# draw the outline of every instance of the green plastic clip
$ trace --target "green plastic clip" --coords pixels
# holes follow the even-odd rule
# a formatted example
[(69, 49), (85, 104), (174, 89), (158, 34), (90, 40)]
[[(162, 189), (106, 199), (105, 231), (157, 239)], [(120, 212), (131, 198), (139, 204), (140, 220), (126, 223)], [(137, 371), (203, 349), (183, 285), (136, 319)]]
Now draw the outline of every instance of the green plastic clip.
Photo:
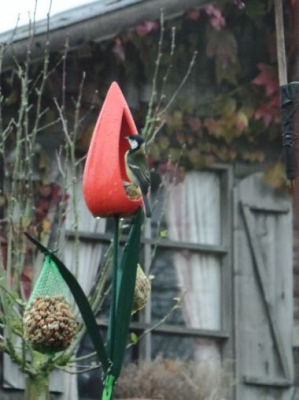
[(107, 375), (107, 378), (106, 376), (105, 380), (104, 388), (102, 396), (102, 400), (111, 400), (112, 398), (113, 389), (114, 385), (114, 381), (115, 379), (113, 375)]

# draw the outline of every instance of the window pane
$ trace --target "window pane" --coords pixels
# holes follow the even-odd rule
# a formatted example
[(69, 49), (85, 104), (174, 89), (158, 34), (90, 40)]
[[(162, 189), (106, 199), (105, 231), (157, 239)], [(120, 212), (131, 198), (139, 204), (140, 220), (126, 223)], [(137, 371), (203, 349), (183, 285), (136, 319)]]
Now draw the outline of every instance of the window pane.
[(169, 191), (168, 202), (166, 210), (166, 215), (168, 226), (168, 234), (170, 239), (176, 241), (210, 245), (221, 245), (221, 239), (220, 200), (220, 178), (218, 174), (210, 172), (188, 172), (182, 182), (169, 186)]
[(165, 358), (185, 360), (194, 360), (197, 364), (206, 363), (212, 365), (221, 365), (220, 347), (216, 340), (204, 338), (196, 338), (177, 336), (173, 336), (157, 334), (152, 334), (152, 360), (158, 356)]
[(77, 278), (85, 293), (88, 295), (92, 290), (98, 275), (100, 269), (105, 261), (107, 255), (108, 245), (106, 244), (102, 244), (99, 242), (88, 242), (85, 240), (79, 240), (78, 263), (76, 266), (76, 259), (77, 255), (75, 249), (76, 244), (74, 240), (69, 240), (65, 243), (63, 257), (66, 265), (72, 272)]
[(172, 313), (167, 321), (168, 324), (174, 324), (183, 325), (194, 328), (217, 330), (221, 329), (221, 308), (220, 304), (221, 286), (221, 275), (220, 260), (217, 256), (203, 255), (195, 252), (185, 251), (180, 252), (158, 249), (151, 273), (156, 277), (152, 281), (152, 321), (157, 322), (166, 315), (175, 303), (174, 297), (182, 297), (182, 308)]
[[(151, 282), (152, 288), (151, 298), (152, 312), (152, 322), (155, 323), (161, 320), (170, 310), (176, 304), (174, 298), (182, 296), (179, 286), (173, 260), (173, 252), (159, 249), (157, 251), (154, 263), (150, 273), (155, 277)], [(169, 317), (166, 322), (168, 324), (185, 325), (185, 324), (181, 309), (176, 309)]]
[[(66, 236), (66, 243), (64, 249), (63, 255), (65, 263), (68, 267), (75, 275), (86, 294), (89, 294), (96, 278), (100, 262), (104, 254), (105, 249), (100, 243), (92, 242), (89, 243), (85, 240), (80, 241), (79, 245), (74, 241), (74, 234), (71, 236), (72, 240)], [(102, 234), (106, 231), (106, 220), (104, 219), (94, 218), (88, 209), (84, 201), (82, 194), (82, 181), (78, 179), (76, 187), (76, 193), (77, 208), (72, 207), (74, 206), (72, 198), (73, 192), (70, 191), (71, 196), (68, 203), (65, 225), (67, 231), (74, 231), (76, 225), (78, 224), (78, 230), (81, 232), (97, 233)], [(71, 187), (72, 172), (69, 169), (67, 177), (70, 181), (68, 183), (68, 187)]]

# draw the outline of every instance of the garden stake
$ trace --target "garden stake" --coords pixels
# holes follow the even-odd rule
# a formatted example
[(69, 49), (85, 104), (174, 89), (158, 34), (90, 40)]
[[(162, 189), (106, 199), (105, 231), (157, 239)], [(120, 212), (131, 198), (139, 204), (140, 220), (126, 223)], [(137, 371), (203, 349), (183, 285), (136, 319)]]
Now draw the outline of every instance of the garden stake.
[(110, 317), (110, 321), (108, 329), (108, 342), (107, 340), (108, 354), (111, 361), (114, 357), (115, 339), (116, 312), (117, 302), (118, 280), (118, 258), (119, 236), (119, 216), (115, 214), (114, 219), (114, 228), (113, 251), (113, 255), (112, 278), (112, 293), (111, 302)]

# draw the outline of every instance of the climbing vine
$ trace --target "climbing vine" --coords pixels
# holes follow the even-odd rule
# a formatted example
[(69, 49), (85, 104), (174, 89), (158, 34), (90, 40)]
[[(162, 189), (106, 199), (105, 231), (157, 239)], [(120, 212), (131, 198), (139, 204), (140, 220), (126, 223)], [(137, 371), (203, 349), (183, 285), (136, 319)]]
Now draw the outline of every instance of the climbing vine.
[[(194, 51), (199, 53), (185, 90), (182, 91), (168, 112), (158, 119), (157, 124), (161, 124), (161, 118), (165, 122), (150, 147), (151, 161), (160, 167), (170, 159), (175, 163), (181, 155), (182, 144), (186, 149), (181, 163), (185, 169), (198, 168), (211, 165), (215, 161), (233, 162), (237, 160), (252, 163), (264, 162), (267, 156), (267, 145), (280, 146), (280, 125), (275, 34), (272, 1), (261, 2), (253, 0), (242, 6), (241, 2), (235, 2), (239, 9), (230, 1), (221, 1), (214, 5), (207, 5), (200, 9), (192, 9), (182, 17), (165, 23), (157, 96), (157, 104), (161, 100), (159, 91), (163, 86), (163, 78), (171, 61), (172, 68), (168, 82), (168, 95), (179, 82), (187, 68)], [(129, 80), (133, 75), (139, 85), (150, 84), (154, 71), (160, 27), (159, 22), (146, 21), (115, 38), (113, 46), (113, 53), (119, 65), (123, 67), (124, 74)], [(176, 32), (174, 46), (172, 42), (173, 27)], [(171, 46), (175, 47), (171, 60)]]

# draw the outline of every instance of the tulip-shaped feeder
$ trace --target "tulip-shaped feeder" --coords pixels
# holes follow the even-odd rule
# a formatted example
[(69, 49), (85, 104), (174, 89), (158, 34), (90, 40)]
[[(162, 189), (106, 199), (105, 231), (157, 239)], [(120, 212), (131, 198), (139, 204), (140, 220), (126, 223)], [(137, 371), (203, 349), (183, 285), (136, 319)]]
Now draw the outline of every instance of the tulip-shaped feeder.
[(142, 204), (140, 195), (135, 198), (126, 191), (126, 184), (129, 180), (126, 174), (125, 163), (125, 154), (129, 147), (127, 136), (136, 134), (137, 130), (133, 119), (125, 99), (118, 85), (114, 82), (111, 86), (108, 92), (94, 130), (87, 157), (86, 162), (83, 179), (83, 193), (86, 204), (92, 214), (96, 217), (108, 217), (116, 215), (123, 216), (133, 215)]

